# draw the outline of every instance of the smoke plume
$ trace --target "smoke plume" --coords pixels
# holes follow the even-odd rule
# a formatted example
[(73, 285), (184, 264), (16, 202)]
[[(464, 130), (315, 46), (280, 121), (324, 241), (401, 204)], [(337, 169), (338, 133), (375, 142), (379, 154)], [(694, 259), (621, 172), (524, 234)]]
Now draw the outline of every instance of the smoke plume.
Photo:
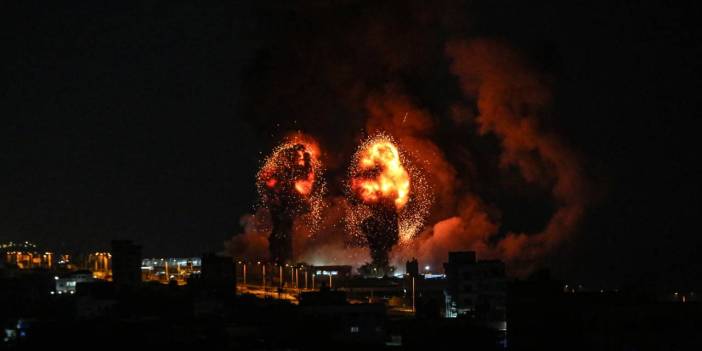
[[(589, 188), (579, 155), (561, 137), (552, 122), (565, 116), (554, 115), (551, 109), (553, 95), (543, 73), (529, 65), (527, 56), (511, 48), (507, 42), (474, 34), (469, 25), (465, 2), (458, 1), (430, 7), (420, 2), (393, 2), (389, 4), (368, 4), (369, 10), (351, 16), (344, 6), (334, 10), (315, 6), (299, 9), (304, 24), (294, 21), (289, 25), (295, 28), (276, 37), (275, 55), (266, 54), (252, 72), (246, 115), (252, 115), (251, 123), (265, 130), (286, 120), (295, 120), (294, 126), (315, 137), (327, 160), (329, 190), (319, 229), (310, 234), (304, 225), (295, 224), (293, 240), (302, 260), (324, 263), (344, 263), (358, 266), (368, 261), (368, 254), (356, 245), (344, 225), (344, 214), (349, 204), (344, 198), (343, 174), (356, 148), (366, 136), (383, 131), (395, 139), (426, 176), (434, 201), (424, 225), (413, 238), (396, 245), (391, 255), (391, 261), (401, 269), (405, 260), (416, 258), (423, 264), (438, 268), (447, 259), (449, 251), (476, 250), (478, 258), (504, 259), (513, 273), (526, 273), (554, 251), (573, 240), (578, 231), (578, 225), (590, 203)], [(229, 246), (259, 247), (263, 240), (258, 230), (244, 225), (244, 233), (233, 238)], [(527, 218), (528, 226), (520, 225), (510, 209), (538, 207), (534, 201), (546, 208), (543, 218)], [(515, 199), (507, 195), (522, 192), (538, 195)]]

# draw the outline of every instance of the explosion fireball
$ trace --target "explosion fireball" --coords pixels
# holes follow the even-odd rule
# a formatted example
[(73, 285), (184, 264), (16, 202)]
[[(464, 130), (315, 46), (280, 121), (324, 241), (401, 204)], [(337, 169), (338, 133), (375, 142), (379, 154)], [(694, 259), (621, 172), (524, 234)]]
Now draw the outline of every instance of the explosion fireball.
[(315, 141), (307, 137), (297, 135), (290, 138), (274, 149), (271, 155), (267, 157), (257, 175), (257, 186), (262, 206), (268, 209), (271, 215), (272, 229), (269, 239), (269, 245), (271, 259), (279, 263), (293, 263), (292, 233), (294, 220), (298, 218), (304, 219), (307, 225), (314, 230), (319, 222), (324, 204), (323, 199), (326, 187), (322, 175), (322, 166), (319, 160), (319, 149)]
[(421, 228), (428, 213), (432, 200), (431, 190), (422, 172), (402, 153), (393, 139), (387, 135), (379, 133), (362, 142), (353, 158), (349, 172), (348, 193), (351, 197), (347, 222), (347, 230), (360, 241), (369, 247), (374, 267), (383, 271), (388, 268), (388, 253), (398, 242), (402, 244), (409, 242)]
[(410, 185), (409, 175), (402, 165), (399, 152), (396, 146), (392, 143), (388, 141), (379, 141), (371, 144), (367, 149), (361, 151), (358, 162), (358, 172), (352, 180), (351, 189), (366, 203), (371, 204), (381, 202), (384, 200), (393, 200), (397, 209), (401, 209), (407, 202), (409, 193)]

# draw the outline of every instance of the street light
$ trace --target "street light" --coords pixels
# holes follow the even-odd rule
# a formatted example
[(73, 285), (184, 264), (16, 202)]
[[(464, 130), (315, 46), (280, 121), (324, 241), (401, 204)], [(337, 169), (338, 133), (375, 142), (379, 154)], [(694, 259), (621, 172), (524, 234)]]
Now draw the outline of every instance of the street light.
[(283, 280), (282, 265), (279, 265), (279, 287), (282, 288), (283, 286)]
[(245, 288), (247, 284), (247, 265), (245, 261), (243, 264), (243, 284)]

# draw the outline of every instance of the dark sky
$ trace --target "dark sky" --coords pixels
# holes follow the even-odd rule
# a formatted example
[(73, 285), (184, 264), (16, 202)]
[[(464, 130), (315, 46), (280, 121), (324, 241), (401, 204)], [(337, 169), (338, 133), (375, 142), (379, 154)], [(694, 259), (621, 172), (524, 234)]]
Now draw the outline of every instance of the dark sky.
[[(322, 145), (349, 138), (364, 122), (351, 115), (332, 116), (335, 107), (321, 89), (310, 89), (313, 102), (286, 100), (286, 92), (266, 93), (286, 71), (313, 56), (297, 51), (309, 47), (305, 38), (318, 42), (345, 32), (358, 16), (383, 21), (383, 14), (394, 9), (360, 1), (339, 1), (337, 6), (268, 4), (223, 1), (204, 7), (183, 1), (152, 1), (136, 2), (80, 1), (62, 5), (7, 1), (2, 3), (2, 83), (0, 87), (0, 240), (29, 239), (54, 250), (86, 250), (106, 248), (111, 238), (132, 238), (143, 244), (145, 255), (195, 255), (207, 250), (221, 250), (223, 241), (239, 230), (239, 216), (250, 211), (255, 201), (254, 177), (259, 160), (285, 133), (298, 128), (319, 137)], [(541, 4), (536, 2), (480, 1), (464, 4), (451, 2), (434, 11), (467, 23), (454, 32), (435, 31), (436, 37), (482, 36), (504, 40), (552, 79), (555, 101), (550, 125), (582, 156), (589, 176), (597, 186), (598, 200), (589, 212), (575, 243), (551, 259), (561, 275), (590, 282), (611, 284), (647, 276), (681, 285), (699, 279), (701, 249), (699, 235), (700, 199), (698, 145), (700, 35), (692, 9), (673, 7), (667, 3), (644, 5), (596, 5), (591, 3)], [(426, 69), (420, 76), (443, 84), (445, 71)], [(436, 95), (425, 78), (426, 92), (437, 106), (455, 90)], [(305, 78), (323, 88), (326, 76)], [(398, 2), (394, 18), (402, 18), (403, 2)], [(345, 153), (348, 143), (339, 143), (334, 151)], [(508, 201), (507, 207), (520, 208), (520, 204)]]

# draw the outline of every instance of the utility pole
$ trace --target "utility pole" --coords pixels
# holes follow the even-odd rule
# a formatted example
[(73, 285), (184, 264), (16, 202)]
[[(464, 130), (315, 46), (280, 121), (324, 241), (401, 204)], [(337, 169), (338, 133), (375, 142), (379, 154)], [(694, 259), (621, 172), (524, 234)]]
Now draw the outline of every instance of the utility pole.
[(244, 261), (243, 266), (243, 283), (244, 287), (246, 287), (247, 281), (247, 265)]
[(282, 266), (279, 266), (279, 287), (282, 288), (283, 286), (283, 277)]
[(415, 278), (416, 277), (412, 276), (412, 312), (415, 313)]

